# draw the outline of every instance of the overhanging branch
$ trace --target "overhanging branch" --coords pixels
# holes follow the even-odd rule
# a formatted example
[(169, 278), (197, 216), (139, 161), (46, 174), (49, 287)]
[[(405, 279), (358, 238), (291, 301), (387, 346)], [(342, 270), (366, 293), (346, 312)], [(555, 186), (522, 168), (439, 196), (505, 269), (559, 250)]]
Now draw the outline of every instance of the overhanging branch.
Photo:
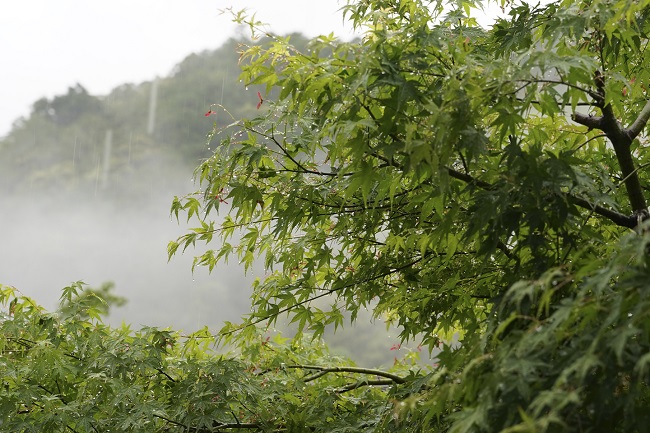
[[(618, 225), (627, 228), (634, 229), (638, 223), (638, 216), (628, 216), (601, 206), (593, 204), (586, 200), (568, 193), (564, 195), (568, 201), (578, 206), (591, 211), (599, 215), (608, 219)], [(459, 172), (451, 168), (446, 168), (451, 177), (475, 185), (484, 190), (493, 190), (495, 189), (494, 185), (488, 183), (474, 178), (470, 175)]]
[(567, 194), (567, 199), (572, 203), (578, 206), (592, 211), (597, 214), (606, 218), (620, 226), (633, 229), (637, 226), (638, 220), (636, 216), (628, 216), (601, 206), (592, 204), (586, 200), (569, 194)]
[(312, 381), (328, 373), (339, 373), (344, 372), (369, 375), (383, 377), (388, 379), (392, 382), (399, 384), (405, 383), (406, 379), (391, 373), (380, 370), (356, 367), (326, 367), (310, 365), (289, 365), (284, 368), (302, 369), (315, 370), (319, 372), (305, 378), (304, 377), (304, 382)]
[(650, 118), (650, 100), (648, 100), (636, 119), (631, 126), (625, 130), (630, 140), (632, 140), (638, 136), (645, 126)]
[(596, 116), (588, 115), (576, 112), (572, 114), (572, 120), (591, 129), (597, 129), (602, 130), (602, 122), (603, 118), (600, 116)]

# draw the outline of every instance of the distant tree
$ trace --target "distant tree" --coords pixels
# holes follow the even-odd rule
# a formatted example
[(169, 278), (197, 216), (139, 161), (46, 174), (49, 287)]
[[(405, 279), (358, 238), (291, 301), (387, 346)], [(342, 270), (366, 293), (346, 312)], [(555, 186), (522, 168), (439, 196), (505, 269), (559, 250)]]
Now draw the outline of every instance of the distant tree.
[(55, 96), (51, 101), (46, 98), (41, 98), (33, 104), (32, 110), (33, 114), (45, 116), (56, 124), (63, 125), (67, 125), (73, 122), (84, 114), (94, 113), (101, 114), (103, 110), (101, 101), (97, 97), (91, 96), (83, 86), (78, 83), (73, 87), (69, 87), (67, 94), (59, 96)]
[(98, 288), (85, 288), (80, 284), (76, 286), (74, 294), (68, 298), (63, 298), (59, 310), (61, 316), (80, 315), (84, 318), (88, 318), (88, 311), (96, 311), (98, 316), (103, 316), (108, 314), (111, 307), (119, 307), (125, 305), (127, 301), (126, 298), (113, 294), (114, 283), (110, 282), (105, 282)]
[[(650, 279), (646, 129), (650, 108), (646, 93), (650, 74), (646, 58), (650, 3), (601, 0), (585, 2), (558, 1), (544, 6), (515, 5), (486, 32), (469, 15), (481, 3), (361, 0), (343, 8), (347, 18), (364, 34), (360, 41), (341, 42), (332, 37), (317, 37), (304, 52), (278, 36), (242, 51), (243, 81), (260, 89), (257, 117), (214, 131), (220, 142), (213, 155), (196, 169), (202, 190), (173, 202), (172, 213), (198, 222), (191, 232), (168, 245), (170, 256), (197, 243), (221, 241), (196, 258), (195, 265), (213, 269), (219, 260), (237, 259), (249, 268), (255, 260), (263, 261), (268, 273), (253, 285), (252, 312), (239, 324), (228, 323), (216, 337), (236, 352), (221, 357), (207, 348), (214, 337), (206, 331), (183, 337), (170, 331), (109, 329), (88, 314), (49, 315), (7, 287), (1, 293), (7, 312), (2, 320), (0, 409), (8, 431), (120, 431), (417, 432), (644, 432), (650, 430)], [(329, 356), (317, 339), (328, 326), (344, 326), (344, 311), (354, 320), (363, 309), (402, 328), (402, 339), (419, 341), (430, 350), (438, 349), (436, 365), (429, 369), (398, 361), (391, 371), (368, 370)], [(271, 339), (266, 328), (286, 314), (300, 330), (293, 340)], [(218, 210), (227, 213), (222, 224), (211, 219)], [(76, 286), (64, 290), (63, 299), (73, 300)], [(257, 29), (242, 13), (235, 19)]]

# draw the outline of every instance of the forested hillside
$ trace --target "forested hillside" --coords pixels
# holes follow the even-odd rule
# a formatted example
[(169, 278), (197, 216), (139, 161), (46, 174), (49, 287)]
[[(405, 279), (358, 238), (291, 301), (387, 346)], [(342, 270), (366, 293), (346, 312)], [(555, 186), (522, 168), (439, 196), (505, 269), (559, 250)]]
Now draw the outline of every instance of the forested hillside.
[[(15, 122), (11, 131), (0, 143), (0, 180), (4, 193), (39, 194), (46, 190), (53, 193), (70, 192), (96, 195), (100, 190), (103, 197), (121, 200), (138, 197), (154, 178), (157, 184), (168, 182), (195, 166), (199, 160), (209, 156), (206, 136), (215, 121), (220, 127), (256, 109), (255, 92), (246, 90), (238, 79), (237, 62), (239, 45), (245, 42), (232, 39), (216, 50), (190, 55), (175, 67), (168, 76), (137, 84), (128, 83), (117, 87), (107, 95), (90, 95), (81, 83), (73, 84), (65, 94), (36, 101), (29, 116)], [(217, 116), (203, 116), (213, 103), (229, 106), (230, 115), (222, 110)], [(162, 166), (166, 176), (160, 176)]]

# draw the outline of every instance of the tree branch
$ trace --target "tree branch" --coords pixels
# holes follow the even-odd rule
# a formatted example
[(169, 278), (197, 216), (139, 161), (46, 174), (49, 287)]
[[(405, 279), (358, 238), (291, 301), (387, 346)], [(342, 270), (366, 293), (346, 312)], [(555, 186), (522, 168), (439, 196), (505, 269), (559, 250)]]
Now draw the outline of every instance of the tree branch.
[(638, 136), (645, 126), (650, 118), (650, 100), (648, 100), (636, 119), (630, 127), (625, 130), (626, 133), (630, 140), (634, 140)]
[[(303, 173), (307, 173), (322, 176), (330, 176), (332, 177), (337, 176), (337, 173), (328, 172), (324, 172), (316, 170), (308, 169), (292, 156), (288, 151), (275, 137), (272, 129), (271, 134), (266, 134), (262, 132), (256, 130), (252, 128), (244, 127), (244, 129), (257, 134), (262, 137), (267, 139), (273, 142), (291, 162), (295, 164)], [(284, 168), (289, 171), (286, 167)]]
[[(638, 220), (637, 216), (628, 216), (612, 210), (591, 203), (586, 200), (567, 193), (565, 196), (568, 200), (578, 206), (591, 211), (610, 220), (620, 226), (633, 229), (637, 226)], [(485, 190), (493, 190), (495, 189), (494, 185), (488, 183), (474, 178), (470, 175), (459, 172), (450, 168), (446, 168), (451, 176), (467, 183), (473, 184)]]
[[(632, 141), (641, 131), (650, 117), (650, 101), (648, 101), (635, 121), (628, 129), (623, 128), (616, 117), (611, 104), (601, 106), (602, 116), (596, 117), (573, 112), (572, 119), (576, 122), (591, 128), (596, 128), (604, 132), (612, 144), (618, 161), (620, 170), (625, 181), (628, 199), (633, 212), (637, 215), (636, 221), (639, 215), (647, 215), (648, 211), (646, 202), (630, 149)], [(599, 94), (604, 100), (605, 94), (605, 84), (603, 75), (600, 71), (596, 71), (594, 79)]]
[(170, 375), (160, 368), (156, 368), (156, 369), (160, 374), (164, 376), (169, 380), (172, 382), (176, 382)]
[(595, 205), (581, 198), (568, 194), (566, 195), (567, 199), (574, 204), (585, 209), (590, 210), (597, 214), (606, 218), (620, 226), (632, 229), (636, 227), (638, 222), (636, 216), (628, 216), (612, 210), (603, 207), (598, 205)]
[(458, 171), (448, 167), (447, 171), (450, 176), (457, 179), (469, 184), (473, 184), (484, 190), (494, 190), (495, 188), (494, 186), (486, 182), (477, 179), (468, 174), (464, 173)]
[(257, 423), (242, 423), (238, 422), (232, 423), (224, 423), (216, 422), (212, 428), (208, 429), (202, 429), (189, 426), (159, 414), (154, 413), (153, 416), (169, 423), (178, 427), (182, 427), (184, 431), (191, 431), (199, 433), (208, 432), (213, 433), (224, 432), (225, 430), (242, 429), (259, 429), (263, 426)]
[(326, 374), (336, 372), (345, 372), (372, 375), (386, 378), (395, 383), (402, 384), (406, 382), (406, 379), (396, 375), (380, 370), (357, 367), (326, 367), (310, 365), (289, 365), (284, 368), (318, 370), (319, 372), (305, 378), (304, 382), (312, 381)]
[[(406, 268), (410, 267), (423, 260), (423, 257), (419, 257), (415, 259), (387, 271), (360, 281), (353, 281), (340, 286), (327, 289), (323, 292), (291, 305), (284, 307), (273, 313), (263, 316), (224, 332), (219, 333), (220, 339), (231, 334), (241, 331), (241, 330), (268, 320), (273, 317), (277, 317), (282, 314), (288, 312), (294, 308), (301, 305), (307, 304), (318, 299), (328, 296), (359, 284), (377, 280), (393, 274)], [(294, 288), (299, 287), (300, 281), (292, 287)], [(312, 290), (317, 291), (314, 288)]]
[(591, 129), (597, 129), (602, 130), (602, 123), (603, 119), (602, 116), (596, 116), (588, 115), (576, 112), (572, 114), (572, 120)]
[(544, 83), (549, 84), (564, 85), (571, 88), (581, 91), (585, 93), (591, 97), (596, 101), (596, 105), (603, 101), (603, 96), (599, 93), (594, 91), (587, 88), (584, 88), (574, 84), (560, 80), (544, 79), (529, 79), (527, 80), (519, 80), (519, 81), (527, 84), (531, 84)]
[[(529, 102), (532, 104), (541, 105), (542, 101), (537, 100), (533, 100), (527, 101), (526, 99), (522, 98), (514, 98), (519, 102)], [(582, 106), (591, 107), (598, 106), (593, 102), (578, 102), (574, 105), (578, 106)], [(562, 106), (562, 103), (557, 101), (558, 106)]]
[(384, 386), (393, 385), (395, 382), (389, 379), (378, 379), (374, 380), (361, 380), (355, 383), (344, 386), (339, 388), (334, 391), (339, 394), (354, 390), (360, 388), (364, 386), (373, 386), (371, 385), (380, 386)]

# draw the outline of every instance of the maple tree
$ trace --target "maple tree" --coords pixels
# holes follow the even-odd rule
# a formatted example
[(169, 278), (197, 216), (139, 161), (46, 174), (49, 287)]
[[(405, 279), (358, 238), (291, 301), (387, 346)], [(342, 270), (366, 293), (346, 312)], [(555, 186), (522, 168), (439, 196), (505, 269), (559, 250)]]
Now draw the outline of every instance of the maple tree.
[[(649, 118), (647, 51), (650, 10), (648, 2), (595, 0), (582, 2), (560, 1), (538, 6), (502, 4), (510, 13), (485, 31), (472, 17), (481, 2), (440, 3), (411, 0), (362, 0), (344, 6), (345, 16), (364, 34), (359, 41), (343, 42), (332, 36), (317, 37), (305, 51), (292, 46), (290, 38), (266, 35), (263, 43), (242, 47), (242, 79), (250, 86), (260, 86), (258, 116), (212, 132), (220, 143), (213, 156), (196, 168), (201, 191), (172, 201), (172, 214), (196, 222), (196, 228), (169, 244), (169, 256), (204, 242), (208, 247), (193, 263), (213, 270), (220, 260), (237, 259), (249, 268), (261, 260), (267, 272), (252, 287), (252, 312), (239, 323), (227, 323), (215, 337), (205, 330), (185, 338), (166, 330), (112, 330), (91, 319), (48, 315), (5, 289), (4, 302), (13, 307), (3, 321), (3, 363), (10, 366), (0, 404), (15, 431), (28, 431), (35, 422), (83, 431), (109, 428), (124, 431), (371, 431), (530, 432), (645, 431), (649, 430), (650, 292), (648, 241), (646, 124)], [(367, 308), (378, 318), (400, 326), (402, 340), (416, 340), (436, 352), (437, 364), (429, 369), (407, 360), (387, 371), (363, 368), (329, 355), (318, 339), (329, 325), (338, 328)], [(293, 340), (266, 339), (265, 328), (286, 315), (299, 329)], [(234, 353), (220, 356), (199, 344), (216, 338)], [(39, 374), (38, 351), (50, 354), (53, 376)], [(234, 18), (259, 34), (260, 24), (237, 12)]]

